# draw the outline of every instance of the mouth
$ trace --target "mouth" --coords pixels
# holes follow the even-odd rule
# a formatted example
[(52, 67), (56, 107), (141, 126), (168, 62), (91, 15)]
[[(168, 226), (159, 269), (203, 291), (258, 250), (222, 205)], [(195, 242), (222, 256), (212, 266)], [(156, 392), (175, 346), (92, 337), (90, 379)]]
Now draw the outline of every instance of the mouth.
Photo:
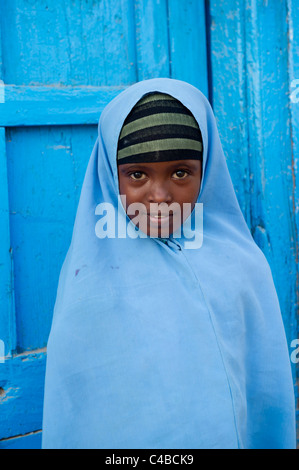
[(169, 213), (165, 214), (158, 214), (146, 213), (147, 217), (150, 222), (150, 223), (160, 225), (169, 224), (173, 217), (173, 216), (172, 212), (170, 215)]
[(169, 217), (173, 216), (173, 214), (165, 213), (166, 214), (157, 213), (159, 214), (147, 213), (147, 217), (148, 216), (156, 218), (162, 218)]

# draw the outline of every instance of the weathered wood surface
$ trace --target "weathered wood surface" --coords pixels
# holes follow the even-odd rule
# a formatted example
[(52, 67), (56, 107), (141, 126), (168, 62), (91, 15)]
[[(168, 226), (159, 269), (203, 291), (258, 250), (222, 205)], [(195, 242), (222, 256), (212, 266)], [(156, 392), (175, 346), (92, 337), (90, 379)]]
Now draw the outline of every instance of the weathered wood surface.
[[(254, 237), (269, 261), (278, 293), (289, 345), (298, 335), (298, 183), (299, 97), (295, 80), (299, 78), (299, 17), (297, 0), (116, 0), (112, 2), (105, 0), (40, 0), (2, 0), (0, 7), (1, 48), (0, 57), (0, 337), (5, 347), (6, 361), (2, 362), (0, 349), (0, 448), (38, 447), (40, 443), (44, 372), (46, 353), (45, 348), (50, 328), (59, 272), (70, 240), (75, 213), (86, 166), (97, 134), (97, 122), (103, 107), (124, 88), (139, 80), (162, 76), (168, 76), (188, 81), (203, 91), (213, 104), (228, 165), (241, 208)], [(1, 80), (5, 81), (5, 95), (1, 91)], [(294, 362), (294, 380), (296, 376), (296, 366)]]
[(289, 343), (297, 334), (298, 304), (298, 186), (295, 181), (298, 177), (298, 104), (292, 103), (290, 83), (294, 72), (290, 70), (294, 63), (290, 56), (298, 51), (295, 35), (293, 11), (286, 2), (278, 0), (274, 2), (255, 1), (237, 2), (211, 0), (211, 57), (213, 76), (213, 104), (226, 157), (239, 202), (248, 224), (257, 243), (262, 249), (270, 264), (279, 297)]
[[(238, 199), (244, 215), (254, 238), (264, 253), (269, 262), (278, 294), (289, 347), (298, 336), (299, 277), (298, 266), (298, 218), (299, 196), (298, 176), (299, 102), (295, 94), (294, 79), (299, 78), (299, 16), (298, 3), (293, 0), (278, 0), (274, 1), (250, 0), (233, 2), (229, 0), (210, 0), (211, 61), (213, 105), (224, 150)], [(293, 363), (294, 384), (297, 396), (298, 363)], [(299, 92), (299, 80), (297, 86)]]
[(0, 107), (0, 126), (6, 127), (64, 125), (79, 125), (92, 124), (97, 125), (100, 115), (106, 104), (125, 88), (124, 86), (98, 87), (87, 86), (77, 87), (49, 86), (27, 86), (5, 85), (5, 101)]

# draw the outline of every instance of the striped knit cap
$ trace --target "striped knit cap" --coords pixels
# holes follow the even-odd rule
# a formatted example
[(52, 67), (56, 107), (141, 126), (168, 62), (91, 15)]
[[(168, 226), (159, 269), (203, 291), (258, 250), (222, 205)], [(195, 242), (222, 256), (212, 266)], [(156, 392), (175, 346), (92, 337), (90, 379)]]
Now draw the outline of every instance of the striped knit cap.
[(125, 120), (119, 138), (117, 154), (117, 165), (129, 163), (150, 162), (159, 162), (188, 159), (202, 160), (203, 149), (202, 136), (198, 125), (192, 113), (181, 103), (170, 95), (154, 92), (146, 95), (136, 104)]

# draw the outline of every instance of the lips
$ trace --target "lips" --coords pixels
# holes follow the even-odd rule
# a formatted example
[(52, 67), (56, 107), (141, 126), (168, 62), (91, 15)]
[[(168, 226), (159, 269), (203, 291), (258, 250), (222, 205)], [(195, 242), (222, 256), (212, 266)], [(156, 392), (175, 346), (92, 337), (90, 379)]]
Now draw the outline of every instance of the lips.
[(161, 226), (162, 225), (169, 225), (170, 221), (171, 221), (173, 216), (172, 212), (170, 215), (169, 213), (165, 214), (157, 214), (147, 213), (147, 217), (150, 223), (152, 224)]
[(168, 214), (170, 213), (164, 214), (159, 214), (161, 213), (157, 214), (148, 213), (146, 214), (150, 217), (157, 218), (162, 218), (171, 217), (174, 215), (172, 214)]

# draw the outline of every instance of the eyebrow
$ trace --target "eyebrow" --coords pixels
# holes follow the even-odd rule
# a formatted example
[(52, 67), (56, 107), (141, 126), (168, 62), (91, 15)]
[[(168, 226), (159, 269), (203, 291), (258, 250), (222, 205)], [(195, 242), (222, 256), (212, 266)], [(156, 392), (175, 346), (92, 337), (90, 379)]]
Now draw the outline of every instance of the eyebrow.
[(174, 165), (170, 165), (174, 167), (180, 166), (184, 166), (195, 167), (195, 162), (198, 162), (198, 160), (192, 160), (194, 159), (187, 160), (188, 159), (184, 160), (176, 160), (172, 162), (168, 162)]
[[(173, 161), (169, 161), (170, 168), (185, 167), (195, 168), (195, 163), (199, 160), (175, 160)], [(146, 162), (144, 162), (136, 163), (138, 162), (130, 164), (127, 166), (126, 164), (122, 165), (119, 166), (119, 170), (123, 172), (126, 172), (132, 169), (140, 169), (140, 170), (144, 169), (148, 169), (151, 167), (146, 166)], [(150, 163), (147, 164), (152, 165), (152, 162), (148, 162)], [(153, 162), (154, 163), (160, 163), (158, 162)]]
[(187, 168), (194, 171), (197, 169), (197, 165), (195, 164), (199, 161), (197, 160), (176, 160), (178, 161), (168, 162), (171, 163), (170, 167), (171, 169), (180, 168)]

